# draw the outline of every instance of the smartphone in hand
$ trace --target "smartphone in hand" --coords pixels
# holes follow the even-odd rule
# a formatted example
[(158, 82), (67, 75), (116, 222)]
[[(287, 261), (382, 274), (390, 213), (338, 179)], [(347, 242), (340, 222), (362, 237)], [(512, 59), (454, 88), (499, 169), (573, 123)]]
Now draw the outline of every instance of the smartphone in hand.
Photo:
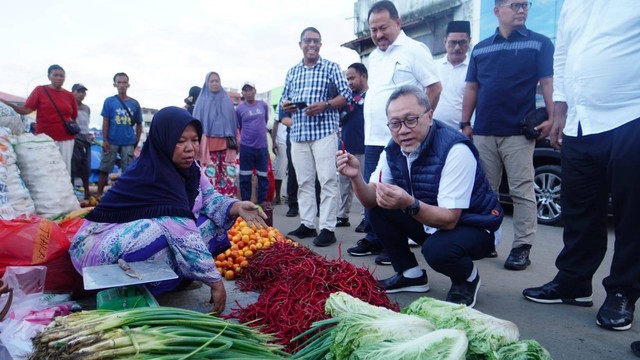
[(294, 102), (293, 105), (294, 105), (299, 109), (304, 109), (308, 106), (306, 102)]

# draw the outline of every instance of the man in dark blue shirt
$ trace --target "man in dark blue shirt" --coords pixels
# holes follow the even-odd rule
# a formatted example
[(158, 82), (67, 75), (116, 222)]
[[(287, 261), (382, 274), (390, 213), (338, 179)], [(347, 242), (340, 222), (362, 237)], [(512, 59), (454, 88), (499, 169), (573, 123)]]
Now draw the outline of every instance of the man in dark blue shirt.
[[(349, 87), (352, 91), (352, 102), (345, 107), (341, 113), (340, 126), (340, 138), (339, 147), (343, 148), (358, 159), (360, 163), (364, 163), (364, 155), (365, 151), (364, 138), (364, 117), (363, 110), (365, 97), (368, 86), (368, 72), (366, 67), (360, 63), (353, 63), (347, 69), (346, 76)], [(353, 192), (350, 179), (341, 175), (339, 177), (339, 187), (340, 193), (336, 227), (342, 227), (350, 226), (349, 217), (353, 196)]]
[[(503, 169), (506, 170), (510, 191), (514, 204), (513, 224), (514, 232), (512, 249), (504, 265), (509, 270), (524, 270), (530, 264), (529, 253), (535, 236), (537, 224), (537, 211), (533, 180), (534, 172), (532, 161), (535, 139), (527, 139), (520, 133), (519, 122), (529, 112), (535, 109), (537, 83), (541, 83), (542, 93), (548, 113), (552, 114), (553, 62), (554, 46), (548, 38), (526, 28), (525, 24), (531, 3), (519, 0), (496, 0), (494, 10), (500, 24), (494, 34), (474, 47), (469, 64), (460, 126), (464, 134), (472, 138), (480, 154), (481, 162), (493, 190), (497, 194), (501, 183)], [(540, 139), (548, 136), (553, 120), (548, 120), (537, 127), (541, 132)], [(476, 115), (473, 128), (470, 121), (475, 109)]]

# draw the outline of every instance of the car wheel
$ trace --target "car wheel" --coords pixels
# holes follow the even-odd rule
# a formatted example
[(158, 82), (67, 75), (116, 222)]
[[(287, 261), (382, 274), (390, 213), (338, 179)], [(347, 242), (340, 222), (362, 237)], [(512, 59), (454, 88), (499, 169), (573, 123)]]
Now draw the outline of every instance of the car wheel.
[(546, 165), (535, 168), (534, 187), (537, 205), (537, 218), (539, 224), (550, 225), (558, 225), (561, 221), (562, 216), (560, 198), (562, 180), (561, 177), (561, 167), (558, 165)]

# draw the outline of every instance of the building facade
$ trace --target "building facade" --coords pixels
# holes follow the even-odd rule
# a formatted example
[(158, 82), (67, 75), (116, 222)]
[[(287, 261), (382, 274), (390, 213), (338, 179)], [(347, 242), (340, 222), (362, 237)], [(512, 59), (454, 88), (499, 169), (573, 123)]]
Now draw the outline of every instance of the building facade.
[[(422, 42), (428, 46), (435, 59), (444, 56), (446, 52), (443, 41), (445, 35), (447, 23), (453, 20), (466, 20), (471, 22), (471, 29), (472, 45), (494, 33), (498, 23), (493, 11), (495, 0), (396, 0), (394, 3), (402, 20), (402, 27), (407, 36)], [(367, 17), (370, 8), (377, 0), (359, 0), (354, 3), (354, 33), (357, 38), (341, 45), (357, 52), (363, 64), (368, 65), (367, 58), (375, 47), (370, 37)], [(558, 16), (564, 0), (541, 0), (533, 3), (529, 11), (527, 22), (527, 28), (543, 34), (555, 41)]]

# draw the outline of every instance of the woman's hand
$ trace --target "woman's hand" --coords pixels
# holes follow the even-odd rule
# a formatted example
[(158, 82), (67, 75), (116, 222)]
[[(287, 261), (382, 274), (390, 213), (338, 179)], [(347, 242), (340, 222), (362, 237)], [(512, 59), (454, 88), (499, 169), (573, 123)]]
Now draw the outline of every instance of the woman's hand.
[(267, 227), (267, 226), (264, 220), (267, 219), (267, 215), (256, 205), (249, 201), (240, 201), (235, 203), (234, 203), (230, 211), (230, 215), (235, 216), (241, 216), (245, 222), (246, 221), (249, 226), (253, 226), (254, 225), (259, 228)]
[(211, 297), (209, 302), (213, 304), (212, 313), (220, 314), (224, 311), (226, 303), (226, 290), (224, 284), (222, 280), (212, 283), (207, 285), (211, 287)]
[(0, 99), (0, 103), (1, 102), (10, 107), (19, 114), (22, 115), (27, 115), (33, 112), (35, 110), (24, 106), (19, 106), (4, 99)]

